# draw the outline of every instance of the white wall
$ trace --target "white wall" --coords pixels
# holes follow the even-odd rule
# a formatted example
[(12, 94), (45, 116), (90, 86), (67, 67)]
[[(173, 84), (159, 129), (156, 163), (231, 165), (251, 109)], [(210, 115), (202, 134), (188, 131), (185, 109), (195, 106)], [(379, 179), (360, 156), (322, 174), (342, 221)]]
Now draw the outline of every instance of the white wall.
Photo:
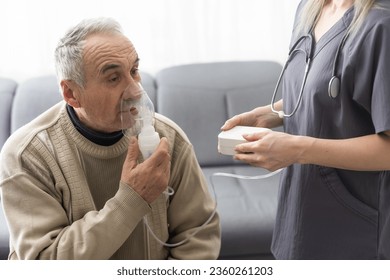
[(165, 67), (186, 63), (237, 60), (256, 60), (260, 59), (275, 60), (283, 63), (286, 58), (295, 9), (300, 0), (100, 0), (68, 0), (64, 1), (48, 0), (0, 0), (0, 77), (6, 77), (21, 81), (38, 75), (54, 73), (53, 54), (57, 42), (67, 29), (86, 17), (109, 16), (115, 18), (122, 26), (126, 34), (133, 42), (141, 59), (140, 69), (153, 74)]

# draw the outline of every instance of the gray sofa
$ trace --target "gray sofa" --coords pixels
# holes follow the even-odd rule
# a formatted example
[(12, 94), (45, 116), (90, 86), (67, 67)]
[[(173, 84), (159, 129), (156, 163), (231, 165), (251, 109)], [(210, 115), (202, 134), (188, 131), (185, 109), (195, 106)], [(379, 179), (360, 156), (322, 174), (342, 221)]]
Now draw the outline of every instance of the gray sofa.
[[(142, 73), (142, 83), (155, 105), (156, 111), (170, 118), (183, 128), (194, 146), (197, 157), (207, 179), (211, 192), (216, 195), (222, 230), (222, 244), (220, 259), (271, 259), (270, 246), (276, 210), (279, 175), (263, 180), (241, 180), (224, 177), (212, 177), (215, 172), (225, 172), (246, 175), (259, 175), (267, 171), (245, 165), (217, 152), (217, 136), (225, 120), (237, 114), (261, 105), (269, 104), (274, 86), (281, 69), (280, 64), (269, 61), (247, 61), (245, 62), (222, 62), (184, 65), (163, 69), (153, 76), (147, 73)], [(0, 79), (0, 150), (9, 135), (61, 99), (55, 76), (43, 76), (34, 78), (17, 85), (14, 81), (7, 79)], [(1, 209), (0, 214), (0, 258), (6, 258), (8, 253), (8, 229)]]

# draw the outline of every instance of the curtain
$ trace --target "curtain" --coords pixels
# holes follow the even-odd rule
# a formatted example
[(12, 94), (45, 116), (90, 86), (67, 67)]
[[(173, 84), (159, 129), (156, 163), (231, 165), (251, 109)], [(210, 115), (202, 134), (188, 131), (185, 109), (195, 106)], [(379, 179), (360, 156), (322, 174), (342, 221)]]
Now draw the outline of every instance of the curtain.
[(106, 16), (115, 18), (122, 26), (125, 33), (134, 44), (140, 57), (140, 70), (154, 74), (163, 68), (181, 64), (204, 62), (242, 60), (273, 60), (283, 63), (287, 55), (293, 20), (299, 0), (104, 0), (69, 0), (65, 1), (27, 0), (0, 0), (0, 76), (14, 79), (19, 82), (38, 75), (54, 74), (53, 52), (59, 39), (68, 29), (84, 18)]

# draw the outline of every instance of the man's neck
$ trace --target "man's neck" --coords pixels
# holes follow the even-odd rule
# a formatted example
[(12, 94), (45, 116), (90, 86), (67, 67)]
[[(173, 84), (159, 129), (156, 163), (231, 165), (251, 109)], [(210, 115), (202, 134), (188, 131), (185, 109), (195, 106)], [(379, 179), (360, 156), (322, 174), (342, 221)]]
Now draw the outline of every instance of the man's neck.
[(79, 119), (73, 107), (67, 105), (67, 111), (73, 124), (78, 131), (86, 138), (92, 142), (96, 144), (104, 146), (108, 146), (112, 145), (116, 143), (121, 139), (123, 135), (122, 131), (119, 131), (111, 133), (107, 133), (97, 132), (92, 130), (83, 124), (82, 123)]

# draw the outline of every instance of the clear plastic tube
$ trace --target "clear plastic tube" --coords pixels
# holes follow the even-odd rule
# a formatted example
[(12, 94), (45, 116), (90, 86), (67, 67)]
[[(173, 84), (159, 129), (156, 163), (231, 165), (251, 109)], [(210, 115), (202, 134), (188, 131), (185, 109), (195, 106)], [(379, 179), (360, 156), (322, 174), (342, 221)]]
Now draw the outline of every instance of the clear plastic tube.
[[(273, 172), (261, 175), (251, 176), (247, 176), (228, 173), (213, 173), (210, 177), (211, 186), (214, 194), (215, 205), (213, 210), (209, 217), (198, 229), (191, 233), (188, 237), (181, 241), (176, 243), (167, 243), (159, 239), (150, 227), (147, 221), (147, 217), (144, 216), (143, 220), (148, 230), (155, 240), (162, 245), (166, 247), (176, 247), (181, 245), (185, 243), (202, 230), (210, 223), (212, 219), (215, 215), (217, 211), (217, 198), (215, 190), (213, 178), (216, 177), (230, 177), (239, 179), (252, 180), (257, 180), (266, 179), (270, 177), (274, 176), (282, 171), (284, 169), (280, 169)], [(173, 195), (172, 191), (169, 195)]]

